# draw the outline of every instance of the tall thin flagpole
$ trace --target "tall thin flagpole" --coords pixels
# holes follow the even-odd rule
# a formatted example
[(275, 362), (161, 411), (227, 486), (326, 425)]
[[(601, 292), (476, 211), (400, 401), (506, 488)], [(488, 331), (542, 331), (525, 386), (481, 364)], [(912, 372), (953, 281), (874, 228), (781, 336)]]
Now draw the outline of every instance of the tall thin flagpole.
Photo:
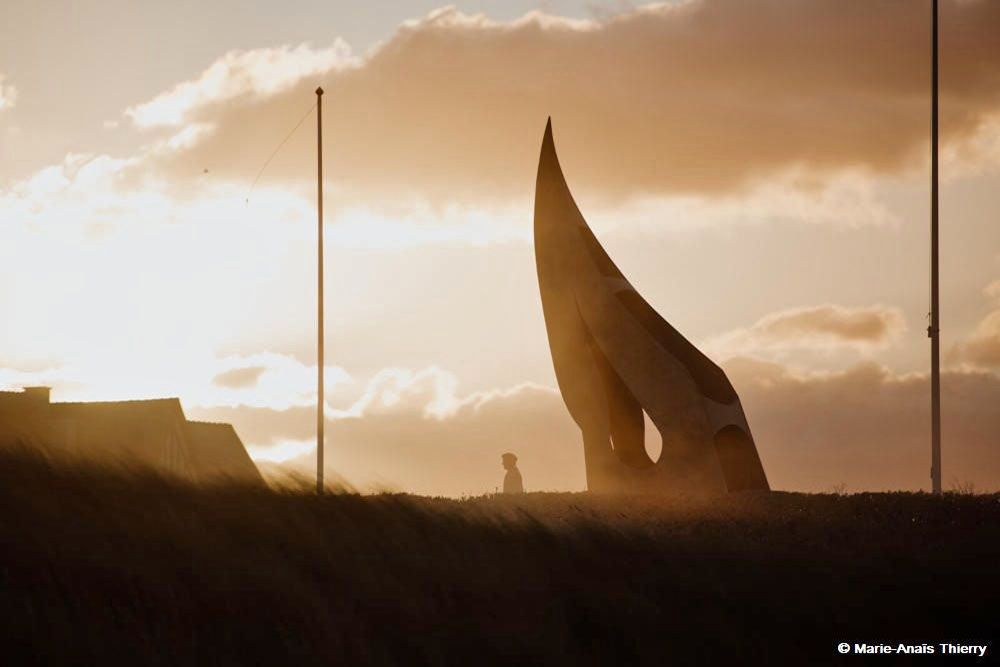
[(932, 492), (939, 495), (942, 491), (941, 448), (940, 358), (939, 299), (939, 248), (938, 243), (939, 225), (938, 120), (938, 0), (932, 0), (932, 96), (931, 119), (931, 308), (928, 335), (931, 340), (931, 425), (932, 455), (931, 468)]
[(323, 237), (323, 175), (322, 132), (322, 101), (323, 89), (319, 86), (315, 92), (317, 96), (317, 177), (318, 189), (317, 212), (318, 216), (317, 229), (318, 239), (317, 252), (318, 268), (317, 272), (318, 288), (317, 351), (317, 425), (316, 430), (317, 472), (316, 476), (317, 494), (322, 494), (324, 489), (324, 408), (325, 404), (324, 393), (324, 260)]

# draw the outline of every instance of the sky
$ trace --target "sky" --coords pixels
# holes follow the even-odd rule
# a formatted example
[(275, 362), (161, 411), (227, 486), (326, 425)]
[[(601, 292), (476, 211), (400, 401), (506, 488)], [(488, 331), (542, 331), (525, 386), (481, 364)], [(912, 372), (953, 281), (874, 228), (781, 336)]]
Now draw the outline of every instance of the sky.
[[(546, 119), (551, 115), (562, 166), (580, 209), (616, 263), (656, 310), (726, 370), (740, 394), (772, 488), (806, 491), (928, 489), (929, 9), (919, 2), (685, 0), (649, 5), (620, 2), (352, 3), (320, 2), (7, 2), (0, 9), (0, 388), (51, 384), (55, 401), (180, 396), (189, 418), (232, 422), (262, 468), (310, 473), (315, 454), (315, 87), (324, 87), (328, 475), (360, 487), (458, 496), (493, 491), (501, 482), (500, 453), (515, 451), (528, 490), (584, 488), (581, 436), (556, 392), (535, 274), (531, 229), (535, 167)], [(941, 265), (944, 485), (1000, 489), (1000, 42), (1000, 4), (991, 0), (944, 0), (941, 4)], [(305, 119), (268, 164), (271, 152)]]

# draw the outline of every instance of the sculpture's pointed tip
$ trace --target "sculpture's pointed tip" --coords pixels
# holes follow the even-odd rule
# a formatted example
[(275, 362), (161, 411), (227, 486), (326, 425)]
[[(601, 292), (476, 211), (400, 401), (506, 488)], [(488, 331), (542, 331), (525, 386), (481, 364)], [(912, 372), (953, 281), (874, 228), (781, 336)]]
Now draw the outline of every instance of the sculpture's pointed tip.
[(554, 142), (551, 115), (547, 120), (539, 157), (538, 170), (538, 182), (551, 191), (568, 190), (560, 165)]
[(552, 131), (552, 127), (551, 116), (549, 116), (547, 120), (542, 143), (542, 153), (554, 153), (554, 141)]

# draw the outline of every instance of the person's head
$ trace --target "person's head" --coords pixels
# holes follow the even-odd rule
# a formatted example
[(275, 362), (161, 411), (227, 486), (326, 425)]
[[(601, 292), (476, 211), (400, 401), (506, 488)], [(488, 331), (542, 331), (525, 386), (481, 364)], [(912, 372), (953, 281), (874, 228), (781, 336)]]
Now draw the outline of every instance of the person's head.
[(515, 454), (509, 452), (502, 454), (502, 464), (505, 470), (510, 470), (516, 466), (517, 458)]

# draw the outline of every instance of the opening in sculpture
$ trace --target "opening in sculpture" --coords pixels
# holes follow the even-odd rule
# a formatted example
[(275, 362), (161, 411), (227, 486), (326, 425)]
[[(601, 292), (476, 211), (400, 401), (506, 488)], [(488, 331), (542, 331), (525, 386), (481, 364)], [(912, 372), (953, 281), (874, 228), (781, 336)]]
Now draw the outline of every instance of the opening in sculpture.
[[(594, 236), (573, 199), (556, 155), (550, 118), (542, 142), (536, 182), (534, 228), (536, 265), (547, 333), (557, 381), (567, 409), (582, 432), (588, 490), (603, 492), (664, 492), (715, 493), (744, 490), (768, 490), (768, 483), (741, 402), (725, 373), (661, 317), (630, 284)], [(662, 436), (662, 450), (655, 462), (647, 453), (644, 444), (644, 411)]]

